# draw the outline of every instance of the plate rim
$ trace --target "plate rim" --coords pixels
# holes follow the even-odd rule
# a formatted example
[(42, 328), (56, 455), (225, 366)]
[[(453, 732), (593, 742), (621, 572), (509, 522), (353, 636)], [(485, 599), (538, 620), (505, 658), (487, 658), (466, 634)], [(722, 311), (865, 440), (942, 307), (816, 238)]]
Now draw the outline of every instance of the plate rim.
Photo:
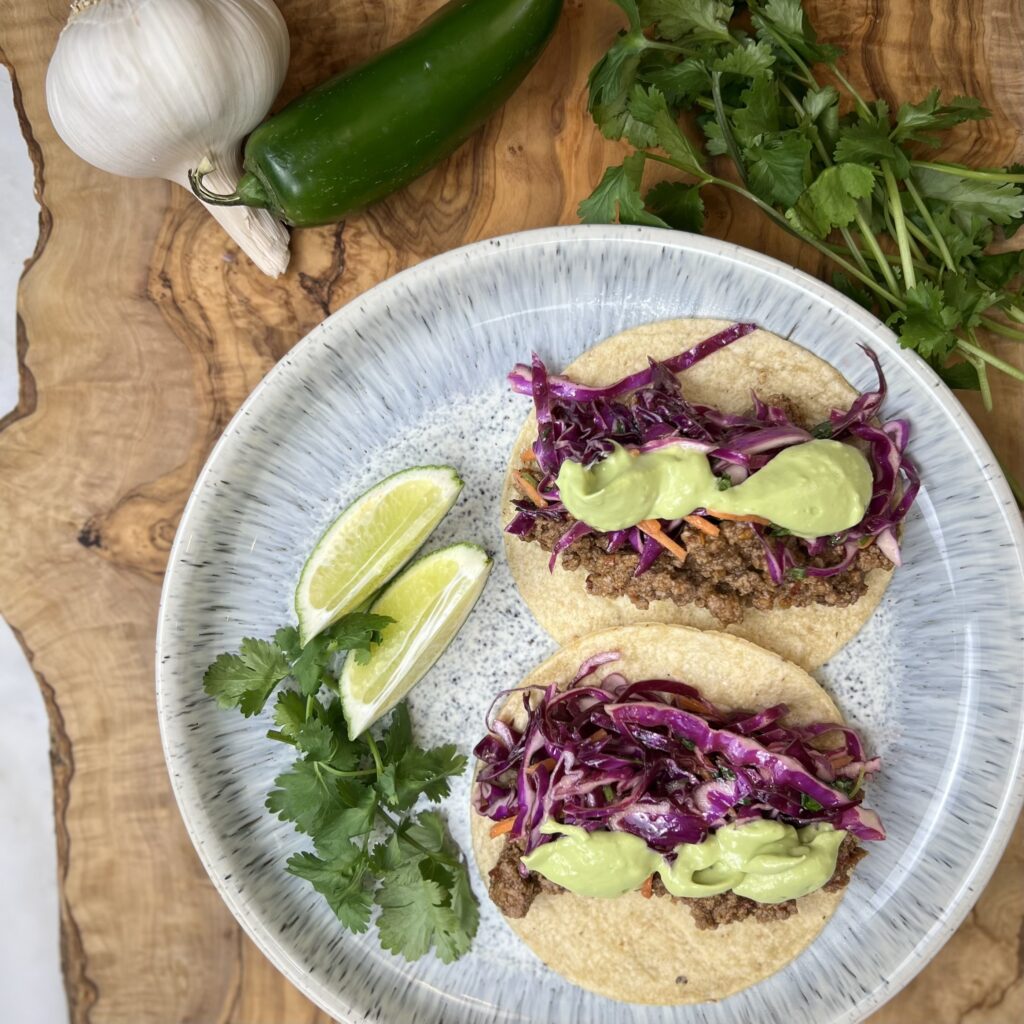
[[(875, 316), (820, 279), (778, 259), (728, 241), (687, 232), (652, 227), (602, 224), (541, 227), (477, 240), (437, 254), (388, 277), (360, 293), (315, 325), (270, 368), (240, 405), (212, 447), (194, 483), (180, 518), (168, 557), (159, 600), (155, 638), (155, 698), (162, 753), (179, 814), (203, 868), (232, 915), (261, 952), (286, 979), (328, 1015), (344, 1024), (370, 1024), (371, 1019), (349, 1005), (344, 1018), (336, 1017), (337, 991), (310, 975), (273, 936), (259, 915), (242, 905), (231, 888), (221, 880), (180, 788), (169, 744), (169, 723), (165, 712), (167, 624), (186, 530), (220, 452), (231, 444), (239, 424), (264, 393), (325, 332), (367, 296), (384, 297), (412, 277), (433, 273), (443, 275), (449, 267), (515, 250), (564, 243), (625, 243), (664, 246), (750, 264), (787, 285), (824, 299), (856, 323), (893, 354), (901, 357), (918, 386), (931, 390), (960, 432), (982, 457), (979, 462), (987, 484), (995, 490), (999, 511), (1010, 535), (1019, 573), (1024, 577), (1024, 525), (1006, 478), (981, 430), (935, 371), (917, 353), (900, 348), (895, 333)], [(937, 918), (896, 972), (846, 1012), (843, 1021), (860, 1021), (890, 1000), (922, 971), (967, 917), (989, 882), (1006, 847), (1024, 804), (1024, 729), (1016, 737), (1014, 762), (1008, 765), (1005, 788), (986, 841), (943, 916)]]

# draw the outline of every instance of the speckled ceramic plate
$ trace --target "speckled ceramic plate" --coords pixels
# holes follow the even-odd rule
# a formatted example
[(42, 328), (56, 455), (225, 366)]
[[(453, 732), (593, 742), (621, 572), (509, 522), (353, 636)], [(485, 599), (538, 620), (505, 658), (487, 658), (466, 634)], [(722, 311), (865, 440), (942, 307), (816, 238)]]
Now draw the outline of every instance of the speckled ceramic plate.
[[(572, 226), (483, 242), (439, 257), (382, 284), (324, 321), (267, 376), (228, 427), (201, 475), (178, 530), (166, 577), (157, 642), (157, 693), (166, 757), (183, 817), (209, 874), (238, 920), (283, 973), (338, 1020), (463, 1024), (498, 1021), (605, 1024), (758, 1024), (857, 1021), (907, 983), (962, 920), (996, 863), (1021, 803), (1024, 730), (1024, 543), (1019, 515), (986, 443), (957, 402), (922, 361), (898, 350), (892, 335), (869, 315), (818, 281), (761, 255), (713, 240), (655, 229)], [(505, 390), (504, 374), (533, 348), (559, 366), (604, 337), (645, 321), (695, 315), (752, 320), (817, 352), (861, 387), (874, 380), (856, 342), (869, 342), (880, 356), (891, 387), (887, 409), (910, 419), (924, 487), (905, 530), (905, 559), (878, 612), (859, 636), (817, 675), (886, 761), (871, 796), (890, 833), (858, 870), (841, 907), (812, 947), (775, 976), (719, 1004), (667, 1009), (625, 1006), (575, 988), (545, 968), (514, 939), (474, 878), (484, 917), (472, 954), (447, 967), (430, 957), (410, 965), (381, 951), (374, 934), (347, 935), (316, 892), (282, 870), (287, 856), (305, 846), (301, 836), (263, 811), (264, 797), (289, 759), (287, 749), (262, 740), (269, 722), (219, 710), (201, 691), (202, 672), (216, 654), (290, 619), (293, 585), (311, 543), (333, 514), (374, 480), (409, 464), (452, 462), (466, 478), (465, 494), (428, 546), (466, 538), (486, 544), (498, 560), (484, 596), (462, 633), (411, 697), (417, 732), (424, 742), (455, 741), (467, 751), (493, 694), (553, 649), (519, 601), (502, 558), (497, 504), (507, 452), (527, 406)], [(465, 780), (445, 806), (453, 832), (467, 850), (468, 806)], [(615, 929), (612, 913), (594, 926)]]

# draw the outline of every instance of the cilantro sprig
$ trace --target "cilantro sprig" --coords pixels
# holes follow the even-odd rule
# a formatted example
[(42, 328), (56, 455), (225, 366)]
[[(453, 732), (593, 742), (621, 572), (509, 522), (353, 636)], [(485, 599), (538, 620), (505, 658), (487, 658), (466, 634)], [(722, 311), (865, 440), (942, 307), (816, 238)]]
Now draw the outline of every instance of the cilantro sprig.
[(448, 835), (439, 811), (417, 808), (423, 798), (436, 804), (450, 794), (450, 780), (464, 772), (468, 760), (451, 743), (427, 750), (415, 745), (408, 708), (404, 702), (393, 711), (388, 727), (376, 738), (368, 732), (350, 740), (334, 673), (334, 661), (343, 650), (362, 660), (369, 657), (391, 619), (376, 614), (350, 613), (301, 648), (295, 628), (280, 628), (272, 641), (244, 638), (237, 653), (221, 654), (204, 673), (204, 689), (224, 708), (236, 708), (247, 717), (261, 712), (277, 688), (270, 739), (291, 745), (298, 755), (290, 768), (278, 776), (266, 802), (267, 809), (311, 839), (313, 849), (292, 855), (286, 871), (309, 882), (324, 897), (343, 926), (357, 934), (367, 930), (376, 905), (379, 940), (385, 949), (414, 961), (432, 949), (446, 963), (466, 953), (478, 926), (478, 904), (470, 886), (465, 859)]
[[(1024, 381), (1024, 372), (993, 354), (981, 342), (985, 330), (1024, 342), (1023, 252), (989, 254), (990, 243), (1013, 234), (1024, 220), (1023, 168), (986, 170), (926, 159), (927, 149), (941, 144), (942, 134), (960, 123), (990, 116), (971, 96), (944, 101), (935, 89), (918, 103), (903, 103), (894, 111), (883, 101), (863, 98), (836, 65), (842, 51), (819, 42), (799, 0), (752, 0), (740, 6), (718, 0), (615, 0), (629, 23), (590, 74), (590, 111), (605, 137), (628, 140), (634, 149), (619, 166), (608, 168), (592, 194), (578, 208), (582, 221), (644, 224), (700, 231), (704, 221), (703, 189), (711, 185), (743, 196), (773, 221), (818, 250), (836, 266), (833, 284), (891, 324), (902, 344), (927, 359), (953, 388), (980, 389), (985, 405), (991, 408), (990, 369)], [(641, 182), (648, 162), (661, 163), (685, 174), (688, 180), (666, 180), (645, 191)], [(698, 145), (680, 125), (684, 113), (703, 138)], [(715, 157), (728, 159), (735, 175), (718, 173)]]

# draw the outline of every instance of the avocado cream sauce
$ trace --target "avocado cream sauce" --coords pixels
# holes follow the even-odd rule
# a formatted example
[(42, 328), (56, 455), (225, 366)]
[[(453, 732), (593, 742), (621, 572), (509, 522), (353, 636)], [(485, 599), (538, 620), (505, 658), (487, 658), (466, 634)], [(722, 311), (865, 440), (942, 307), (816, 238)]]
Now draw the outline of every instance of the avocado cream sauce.
[(673, 863), (649, 848), (644, 840), (629, 833), (609, 831), (586, 832), (583, 828), (546, 821), (540, 831), (561, 836), (557, 841), (546, 843), (521, 859), (528, 869), (581, 896), (611, 898), (639, 888), (648, 877), (657, 871), (668, 893), (681, 897), (709, 897), (729, 891), (761, 903), (778, 903), (803, 896), (820, 889), (834, 874), (838, 852), (846, 833), (827, 824), (811, 825), (798, 829), (777, 821), (763, 819), (723, 826), (700, 843), (677, 845)]
[(627, 528), (647, 519), (676, 519), (701, 509), (762, 517), (800, 537), (827, 536), (852, 527), (862, 520), (872, 495), (873, 479), (869, 462), (858, 449), (839, 441), (816, 439), (787, 448), (740, 484), (722, 490), (705, 454), (676, 444), (636, 455), (617, 445), (606, 458), (588, 468), (570, 459), (563, 463), (556, 481), (561, 499), (573, 517), (604, 533)]

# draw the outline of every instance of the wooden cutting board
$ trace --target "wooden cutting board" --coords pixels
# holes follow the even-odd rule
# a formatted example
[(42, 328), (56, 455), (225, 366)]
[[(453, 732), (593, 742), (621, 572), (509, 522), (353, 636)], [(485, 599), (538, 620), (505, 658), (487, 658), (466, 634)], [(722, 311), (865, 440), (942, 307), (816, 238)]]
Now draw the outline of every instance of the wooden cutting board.
[[(178, 817), (161, 754), (153, 698), (153, 643), (161, 576), (180, 513), (207, 452), (238, 405), (276, 360), (327, 314), (385, 278), (434, 254), (473, 240), (522, 229), (575, 221), (575, 208), (621, 149), (601, 139), (585, 112), (585, 75), (622, 22), (618, 10), (602, 0), (570, 0), (553, 45), (508, 106), (450, 160), (402, 193), (340, 226), (295, 233), (291, 271), (278, 282), (261, 276), (186, 193), (159, 181), (131, 181), (107, 176), (76, 159), (57, 138), (44, 109), (44, 72), (69, 6), (65, 0), (0, 0), (0, 57), (12, 72), (19, 113), (36, 171), (41, 239), (22, 281), (17, 304), (21, 402), (0, 424), (0, 611), (16, 631), (31, 661), (50, 715), (61, 894), (62, 957), (74, 1024), (302, 1024), (327, 1020), (278, 974), (240, 931), (203, 872)], [(983, 166), (1024, 158), (1024, 72), (1021, 61), (1024, 27), (1021, 4), (1004, 0), (818, 0), (811, 4), (821, 35), (848, 48), (847, 72), (865, 93), (897, 100), (921, 98), (931, 86), (975, 94), (994, 112), (992, 121), (959, 129), (948, 156)], [(998, 872), (958, 933), (909, 987), (871, 1019), (878, 1024), (998, 1024), (1023, 1018), (1024, 831), (1019, 828)], [(407, 34), (439, 0), (283, 0), (294, 52), (283, 98), (291, 97)], [(814, 272), (821, 270), (815, 253), (719, 194), (710, 198), (709, 233), (758, 249)], [(994, 415), (969, 406), (1003, 462), (1024, 479), (1022, 392), (999, 380)], [(1024, 351), (1009, 342), (995, 346), (1003, 357), (1024, 364)]]

